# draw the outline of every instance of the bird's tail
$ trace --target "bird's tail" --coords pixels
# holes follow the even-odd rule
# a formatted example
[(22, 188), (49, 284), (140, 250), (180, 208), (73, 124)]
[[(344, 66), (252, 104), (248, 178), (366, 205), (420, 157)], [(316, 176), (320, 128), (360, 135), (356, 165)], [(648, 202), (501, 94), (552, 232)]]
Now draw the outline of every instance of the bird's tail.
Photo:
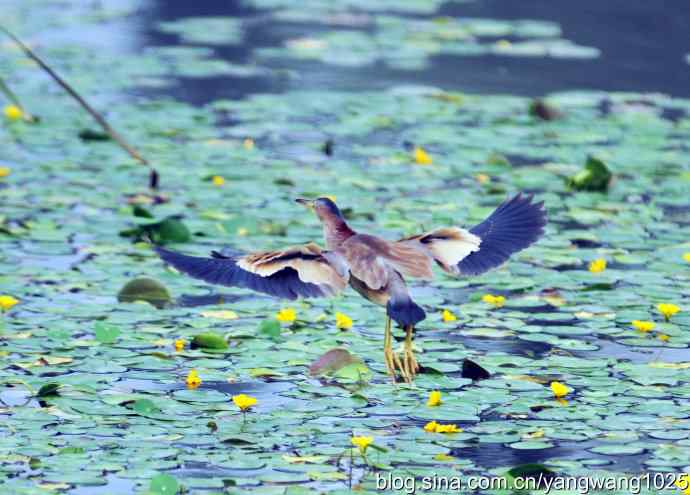
[(410, 325), (414, 326), (415, 325), (426, 318), (426, 312), (408, 296), (405, 297), (391, 297), (386, 306), (388, 316), (404, 327)]
[(532, 203), (532, 195), (523, 197), (519, 194), (504, 202), (484, 221), (470, 229), (471, 233), (479, 237), (481, 241), (478, 250), (472, 253), (458, 263), (458, 269), (462, 274), (478, 275), (502, 264), (513, 254), (527, 247), (538, 240), (543, 233), (543, 229), (547, 222), (546, 213), (543, 207), (543, 202)]

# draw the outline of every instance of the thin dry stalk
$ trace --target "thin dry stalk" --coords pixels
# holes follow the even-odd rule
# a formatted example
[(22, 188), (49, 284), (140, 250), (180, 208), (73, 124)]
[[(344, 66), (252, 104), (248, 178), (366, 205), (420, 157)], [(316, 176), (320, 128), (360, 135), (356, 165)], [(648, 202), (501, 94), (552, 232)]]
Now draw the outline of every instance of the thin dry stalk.
[(100, 114), (88, 103), (64, 80), (15, 35), (4, 27), (0, 25), (0, 30), (10, 37), (25, 54), (34, 61), (46, 72), (69, 94), (93, 117), (110, 137), (115, 141), (136, 160), (145, 165), (149, 165), (148, 161), (142, 157), (140, 153), (131, 146), (112, 128), (101, 114)]

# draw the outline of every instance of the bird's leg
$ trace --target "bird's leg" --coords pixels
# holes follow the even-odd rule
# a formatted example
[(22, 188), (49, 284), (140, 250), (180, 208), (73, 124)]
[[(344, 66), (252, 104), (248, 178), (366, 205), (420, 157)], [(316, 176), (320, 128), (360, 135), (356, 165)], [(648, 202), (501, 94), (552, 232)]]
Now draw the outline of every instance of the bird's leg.
[(412, 341), (413, 337), (413, 325), (408, 325), (406, 328), (406, 335), (405, 339), (403, 360), (407, 376), (405, 381), (411, 382), (415, 377), (419, 367), (413, 352), (413, 345)]
[(387, 316), (386, 319), (386, 324), (384, 338), (384, 358), (387, 371), (389, 375), (395, 384), (395, 368), (394, 353), (392, 347), (392, 339), (391, 322), (391, 318)]

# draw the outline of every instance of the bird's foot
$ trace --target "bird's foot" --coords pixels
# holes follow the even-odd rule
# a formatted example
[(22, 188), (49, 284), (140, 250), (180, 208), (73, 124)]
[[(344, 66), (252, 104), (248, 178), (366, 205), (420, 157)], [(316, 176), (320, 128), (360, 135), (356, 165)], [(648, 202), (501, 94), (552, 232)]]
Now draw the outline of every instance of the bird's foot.
[(407, 383), (411, 383), (416, 376), (419, 366), (414, 354), (411, 343), (409, 346), (406, 342), (403, 352), (403, 358), (402, 362), (404, 369), (403, 377)]
[(384, 359), (386, 367), (387, 372), (391, 379), (393, 383), (396, 383), (396, 367), (395, 360), (397, 356), (395, 354), (391, 348), (387, 347), (388, 348), (384, 348)]

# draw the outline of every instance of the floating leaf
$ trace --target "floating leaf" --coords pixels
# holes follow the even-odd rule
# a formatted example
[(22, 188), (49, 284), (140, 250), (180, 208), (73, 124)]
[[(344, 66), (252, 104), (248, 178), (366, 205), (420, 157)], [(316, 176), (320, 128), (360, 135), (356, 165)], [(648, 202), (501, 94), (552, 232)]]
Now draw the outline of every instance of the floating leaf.
[(348, 365), (359, 362), (360, 361), (346, 350), (338, 348), (328, 351), (310, 365), (309, 372), (312, 376), (316, 376), (334, 373)]
[(197, 348), (217, 350), (223, 350), (228, 348), (228, 345), (226, 341), (222, 336), (212, 332), (205, 333), (199, 334), (193, 337), (191, 344), (193, 348)]
[(53, 396), (59, 396), (58, 390), (60, 387), (60, 385), (56, 383), (49, 383), (40, 387), (36, 395), (37, 398), (45, 398)]
[(79, 132), (79, 136), (82, 140), (87, 141), (105, 141), (110, 140), (110, 136), (106, 133), (101, 131), (97, 131), (90, 129), (85, 129)]
[(599, 191), (603, 192), (607, 190), (612, 177), (612, 175), (605, 163), (597, 158), (589, 156), (583, 170), (568, 179), (567, 183), (569, 187), (576, 190), (593, 191)]
[(176, 479), (168, 474), (159, 474), (152, 478), (149, 487), (149, 492), (156, 495), (174, 495), (178, 493), (179, 489), (179, 485)]
[(167, 288), (155, 279), (147, 278), (140, 278), (129, 281), (118, 293), (118, 301), (123, 302), (128, 302), (145, 301), (160, 309), (164, 307), (171, 302), (171, 298)]
[(138, 413), (144, 415), (160, 412), (160, 408), (150, 399), (138, 399), (132, 404), (132, 409)]
[(95, 339), (101, 343), (106, 344), (110, 344), (115, 343), (121, 332), (117, 326), (104, 322), (100, 321), (95, 323), (94, 328)]
[(473, 380), (482, 380), (490, 378), (490, 373), (478, 364), (471, 360), (467, 358), (463, 360), (462, 373), (462, 378), (467, 378)]
[(279, 321), (273, 318), (263, 320), (259, 326), (259, 335), (263, 335), (275, 340), (280, 338), (281, 334), (281, 326)]
[(155, 244), (165, 245), (171, 243), (181, 243), (188, 242), (191, 238), (191, 233), (183, 222), (177, 217), (170, 216), (159, 222), (141, 225), (132, 229), (125, 230), (120, 232), (120, 236), (133, 238), (138, 241), (145, 240), (149, 240)]

